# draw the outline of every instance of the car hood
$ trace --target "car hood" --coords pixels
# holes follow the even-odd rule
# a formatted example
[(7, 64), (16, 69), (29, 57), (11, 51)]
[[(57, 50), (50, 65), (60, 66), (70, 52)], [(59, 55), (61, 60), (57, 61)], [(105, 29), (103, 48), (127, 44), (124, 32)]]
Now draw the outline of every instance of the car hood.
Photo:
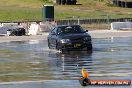
[(91, 36), (87, 33), (79, 33), (75, 34), (65, 34), (61, 35), (60, 34), (61, 38), (66, 39), (73, 39), (86, 37), (90, 37), (91, 39)]

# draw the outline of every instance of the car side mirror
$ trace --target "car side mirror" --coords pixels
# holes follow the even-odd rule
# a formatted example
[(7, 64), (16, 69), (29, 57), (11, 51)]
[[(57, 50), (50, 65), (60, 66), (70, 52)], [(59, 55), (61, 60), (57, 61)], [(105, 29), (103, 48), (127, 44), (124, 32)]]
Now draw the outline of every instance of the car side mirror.
[(84, 31), (87, 32), (88, 32), (88, 30)]

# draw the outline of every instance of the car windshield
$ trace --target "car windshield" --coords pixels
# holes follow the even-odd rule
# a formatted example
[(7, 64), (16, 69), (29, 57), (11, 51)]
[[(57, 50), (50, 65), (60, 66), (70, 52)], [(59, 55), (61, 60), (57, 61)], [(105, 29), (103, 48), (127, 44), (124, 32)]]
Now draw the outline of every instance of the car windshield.
[(85, 31), (79, 26), (63, 26), (58, 28), (58, 33), (64, 34), (67, 33), (84, 33)]

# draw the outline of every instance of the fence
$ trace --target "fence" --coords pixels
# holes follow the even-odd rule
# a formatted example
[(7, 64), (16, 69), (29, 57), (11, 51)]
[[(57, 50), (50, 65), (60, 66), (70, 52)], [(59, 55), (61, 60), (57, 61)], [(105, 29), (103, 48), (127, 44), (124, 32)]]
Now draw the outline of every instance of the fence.
[(107, 18), (109, 19), (74, 19), (62, 20), (58, 20), (57, 23), (58, 25), (73, 24), (79, 24), (83, 26), (83, 28), (91, 30), (92, 29), (110, 29), (110, 23), (115, 22), (132, 22), (132, 18), (125, 18), (115, 19), (111, 19)]
[[(84, 29), (93, 30), (97, 29), (98, 30), (106, 29), (110, 29), (111, 24), (110, 26), (110, 24), (113, 22), (132, 22), (132, 18), (127, 18), (113, 19), (108, 19), (110, 18), (104, 19), (91, 19), (93, 18), (85, 19), (81, 19), (77, 18), (79, 19), (73, 19), (61, 20), (57, 20), (56, 19), (55, 24), (60, 25), (75, 24), (80, 24)], [(26, 30), (27, 33), (29, 30), (29, 28), (32, 23), (33, 22), (37, 22), (35, 23), (40, 24), (40, 27), (41, 25), (43, 29), (42, 32), (47, 32), (51, 30), (50, 28), (51, 28), (54, 22), (53, 23), (51, 22), (43, 22), (43, 25), (42, 25), (39, 23), (43, 21), (41, 20), (25, 20), (27, 21), (12, 22), (13, 23), (18, 23), (18, 25), (21, 24)], [(5, 22), (0, 22), (1, 23), (10, 23), (10, 20), (9, 22), (7, 21)]]

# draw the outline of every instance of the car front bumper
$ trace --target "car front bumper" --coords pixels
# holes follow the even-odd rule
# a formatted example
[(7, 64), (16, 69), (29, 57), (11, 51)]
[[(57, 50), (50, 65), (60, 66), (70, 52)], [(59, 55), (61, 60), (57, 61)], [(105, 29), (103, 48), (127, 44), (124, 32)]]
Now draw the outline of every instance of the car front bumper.
[(92, 48), (92, 44), (91, 41), (89, 42), (79, 42), (65, 43), (60, 43), (59, 46), (60, 44), (60, 49), (71, 50), (82, 50), (89, 47), (90, 48)]

